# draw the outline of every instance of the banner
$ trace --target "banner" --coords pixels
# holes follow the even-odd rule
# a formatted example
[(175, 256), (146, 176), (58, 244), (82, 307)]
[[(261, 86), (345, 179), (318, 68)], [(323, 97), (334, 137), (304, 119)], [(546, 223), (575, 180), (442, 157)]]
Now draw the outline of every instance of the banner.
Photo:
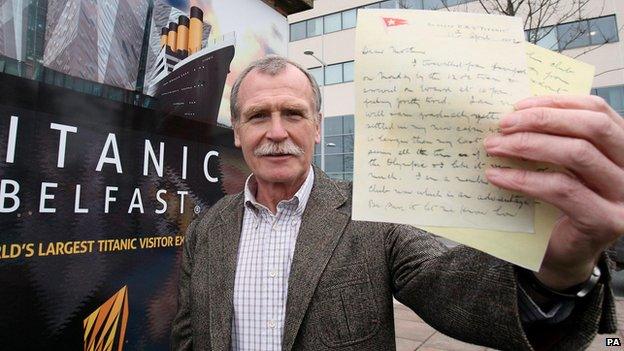
[[(229, 124), (229, 88), (240, 71), (251, 61), (269, 53), (285, 54), (288, 28), (286, 19), (261, 1), (165, 1), (115, 0), (98, 2), (77, 0), (51, 1), (7, 1), (0, 3), (3, 19), (0, 23), (0, 236), (0, 297), (3, 306), (0, 315), (1, 349), (20, 350), (48, 349), (69, 350), (168, 350), (170, 327), (176, 308), (178, 273), (185, 230), (191, 221), (225, 195), (241, 191), (248, 171), (240, 152), (233, 144), (233, 133)], [(177, 48), (161, 43), (164, 24), (176, 21), (175, 27), (201, 25), (201, 43), (190, 50), (191, 38)]]

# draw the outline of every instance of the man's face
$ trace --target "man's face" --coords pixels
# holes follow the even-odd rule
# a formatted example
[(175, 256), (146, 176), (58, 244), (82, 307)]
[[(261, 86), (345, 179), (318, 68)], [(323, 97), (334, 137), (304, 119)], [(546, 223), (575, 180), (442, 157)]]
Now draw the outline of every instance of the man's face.
[(234, 126), (235, 145), (242, 148), (245, 160), (259, 182), (295, 184), (304, 181), (310, 166), (315, 144), (320, 142), (320, 129), (313, 103), (313, 94), (311, 86), (306, 76), (294, 66), (289, 65), (275, 77), (252, 70), (244, 79), (241, 84), (238, 97), (239, 111), (239, 120)]

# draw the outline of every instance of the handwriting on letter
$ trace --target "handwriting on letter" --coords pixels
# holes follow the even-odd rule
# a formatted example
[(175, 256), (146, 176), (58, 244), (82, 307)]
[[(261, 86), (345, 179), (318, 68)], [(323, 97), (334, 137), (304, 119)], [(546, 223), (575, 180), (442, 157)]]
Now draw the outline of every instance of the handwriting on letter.
[(509, 167), (510, 163), (485, 155), (482, 144), (486, 136), (497, 132), (497, 123), (501, 115), (512, 110), (513, 103), (530, 95), (522, 29), (518, 19), (493, 16), (481, 16), (477, 22), (471, 15), (416, 11), (403, 11), (396, 14), (406, 20), (405, 24), (387, 27), (375, 11), (362, 11), (359, 18), (356, 45), (356, 101), (354, 189), (354, 219), (359, 219), (408, 223), (413, 225), (488, 229), (519, 232), (533, 232), (534, 204), (531, 199), (491, 186), (485, 179), (484, 172), (487, 167)]

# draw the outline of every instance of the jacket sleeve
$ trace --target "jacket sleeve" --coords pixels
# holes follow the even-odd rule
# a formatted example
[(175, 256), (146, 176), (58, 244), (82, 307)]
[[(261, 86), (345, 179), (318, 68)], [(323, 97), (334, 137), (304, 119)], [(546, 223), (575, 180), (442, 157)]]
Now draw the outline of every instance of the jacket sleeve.
[(177, 312), (172, 323), (171, 338), (171, 350), (192, 350), (193, 346), (190, 304), (190, 290), (191, 274), (193, 267), (193, 253), (195, 245), (195, 231), (197, 224), (201, 218), (201, 215), (188, 226), (182, 250), (182, 260), (180, 268), (180, 272), (178, 289)]
[(560, 324), (541, 328), (550, 328), (564, 333), (553, 344), (551, 339), (548, 345), (538, 338), (528, 337), (520, 320), (518, 308), (517, 282), (513, 265), (468, 247), (460, 246), (448, 250), (429, 233), (409, 226), (395, 226), (386, 235), (385, 248), (392, 281), (393, 293), (398, 300), (412, 309), (428, 323), (438, 330), (450, 336), (467, 342), (505, 350), (527, 350), (548, 348), (566, 350), (584, 349), (599, 331), (610, 332), (615, 318), (613, 300), (609, 286), (601, 283), (584, 299), (578, 304), (570, 317)]

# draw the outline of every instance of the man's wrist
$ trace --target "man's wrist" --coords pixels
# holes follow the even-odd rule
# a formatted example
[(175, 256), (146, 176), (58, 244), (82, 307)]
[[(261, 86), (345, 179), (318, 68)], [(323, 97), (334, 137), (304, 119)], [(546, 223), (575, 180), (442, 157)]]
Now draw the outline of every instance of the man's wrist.
[(540, 306), (549, 304), (553, 301), (559, 301), (569, 299), (583, 298), (591, 292), (599, 282), (602, 275), (600, 268), (596, 265), (593, 269), (589, 277), (583, 282), (564, 289), (554, 289), (546, 285), (538, 279), (538, 277), (531, 271), (520, 268), (517, 271), (519, 282), (527, 292)]

